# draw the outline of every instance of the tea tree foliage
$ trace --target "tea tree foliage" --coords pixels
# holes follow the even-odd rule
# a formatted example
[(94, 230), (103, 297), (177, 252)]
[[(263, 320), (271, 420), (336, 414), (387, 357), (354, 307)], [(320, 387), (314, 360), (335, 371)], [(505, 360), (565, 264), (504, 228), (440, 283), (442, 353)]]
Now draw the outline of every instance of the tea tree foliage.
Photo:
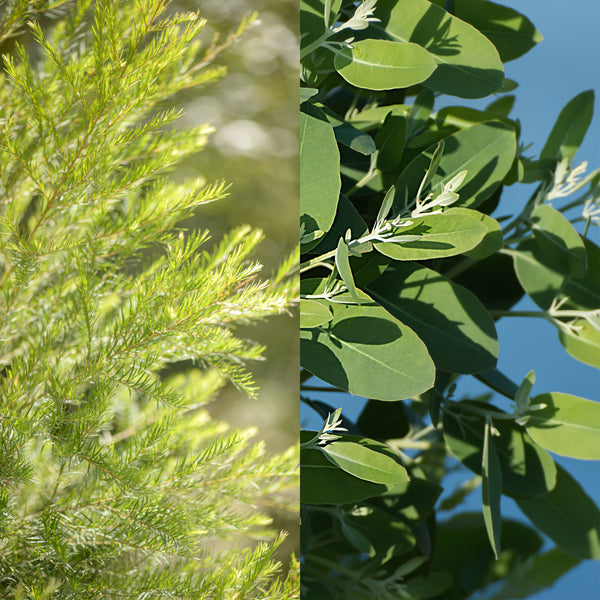
[[(529, 156), (511, 111), (518, 84), (505, 78), (503, 63), (520, 57), (542, 39), (532, 23), (516, 11), (492, 2), (408, 0), (301, 0), (301, 326), (302, 400), (325, 420), (321, 430), (301, 432), (302, 574), (303, 598), (465, 598), (481, 590), (489, 598), (521, 598), (547, 586), (583, 559), (600, 559), (600, 511), (574, 478), (553, 460), (552, 453), (582, 459), (599, 459), (600, 403), (548, 388), (530, 372), (522, 382), (514, 382), (496, 368), (499, 347), (495, 323), (500, 318), (543, 318), (556, 327), (560, 345), (576, 359), (600, 368), (600, 249), (589, 236), (598, 223), (600, 174), (573, 160), (592, 118), (594, 91), (579, 92), (562, 110), (539, 156)], [(323, 397), (330, 392), (344, 392), (368, 399), (356, 422), (351, 421)], [(503, 190), (519, 183), (535, 183), (535, 192), (512, 214), (505, 214)], [(440, 503), (452, 457), (474, 474)], [(459, 399), (461, 377), (474, 377), (490, 388), (490, 395)], [(446, 520), (440, 515), (459, 506), (467, 495), (480, 487), (481, 513), (459, 512)], [(531, 525), (501, 518), (501, 495), (514, 498)], [(440, 101), (442, 95), (468, 99), (494, 95), (484, 110)], [(527, 293), (539, 310), (510, 310)], [(540, 532), (548, 536), (556, 546), (542, 553)]]
[[(243, 225), (215, 243), (207, 231), (186, 231), (177, 225), (226, 193), (226, 183), (175, 179), (171, 173), (179, 161), (203, 149), (211, 128), (177, 129), (176, 93), (210, 83), (225, 73), (211, 61), (251, 23), (250, 17), (228, 39), (203, 48), (196, 39), (206, 22), (195, 13), (173, 14), (163, 0), (80, 2), (12, 2), (2, 8), (3, 40), (28, 28), (32, 41), (7, 45), (0, 88), (0, 340), (0, 598), (297, 598), (295, 569), (285, 581), (278, 581), (274, 553), (280, 541), (260, 507), (275, 504), (292, 511), (296, 458), (293, 450), (269, 458), (262, 444), (250, 442), (254, 431), (235, 431), (210, 419), (203, 408), (228, 380), (250, 396), (256, 391), (245, 362), (261, 357), (262, 348), (236, 335), (236, 327), (286, 310), (294, 294), (294, 283), (287, 275), (295, 261), (292, 255), (269, 280), (261, 277), (261, 265), (250, 258), (262, 234)], [(44, 26), (30, 17), (61, 7)]]

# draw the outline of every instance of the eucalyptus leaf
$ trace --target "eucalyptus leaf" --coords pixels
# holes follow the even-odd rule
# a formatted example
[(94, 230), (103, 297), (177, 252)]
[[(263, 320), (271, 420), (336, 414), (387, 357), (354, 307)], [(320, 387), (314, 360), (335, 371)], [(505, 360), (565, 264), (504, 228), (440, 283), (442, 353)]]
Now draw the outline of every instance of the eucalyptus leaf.
[(375, 142), (370, 135), (358, 129), (351, 124), (341, 118), (326, 106), (318, 104), (319, 107), (323, 112), (330, 124), (332, 125), (335, 136), (338, 142), (364, 155), (369, 155), (376, 151), (376, 147)]
[(425, 0), (378, 0), (376, 14), (381, 21), (370, 26), (381, 35), (388, 39), (400, 42), (412, 42), (420, 45), (430, 53), (437, 63), (437, 68), (423, 84), (435, 91), (464, 98), (477, 98), (486, 96), (500, 88), (505, 78), (502, 63), (495, 47), (486, 37), (469, 24), (454, 17), (439, 7)]
[(434, 365), (423, 342), (408, 328), (379, 306), (332, 304), (333, 320), (326, 326), (300, 331), (301, 365), (314, 375), (338, 388), (354, 394), (387, 401), (402, 400), (424, 391), (434, 384)]
[(563, 295), (568, 297), (568, 302), (564, 305), (566, 307), (583, 310), (587, 309), (592, 310), (597, 309), (600, 305), (600, 269), (600, 248), (591, 240), (586, 237), (583, 241), (587, 260), (587, 271), (583, 277), (568, 277), (561, 289)]
[(341, 435), (338, 439), (322, 447), (322, 451), (329, 460), (348, 473), (363, 480), (392, 486), (408, 480), (406, 469), (395, 460), (386, 454), (376, 451), (369, 447), (360, 444), (360, 439), (356, 439), (355, 436)]
[(330, 251), (336, 249), (340, 238), (342, 238), (350, 228), (353, 239), (358, 239), (368, 233), (368, 227), (353, 204), (342, 194), (339, 199), (334, 221), (326, 235), (319, 241), (318, 245), (311, 249), (311, 253), (322, 254)]
[(466, 214), (477, 218), (486, 226), (487, 231), (481, 242), (473, 249), (465, 252), (464, 255), (477, 260), (481, 260), (495, 253), (503, 247), (503, 240), (500, 225), (495, 219), (489, 216), (484, 213), (460, 207), (453, 207), (446, 213), (455, 214)]
[(500, 579), (507, 573), (511, 573), (516, 566), (539, 551), (542, 545), (542, 539), (534, 530), (523, 523), (512, 520), (503, 520), (502, 524), (501, 543), (502, 551), (496, 561), (491, 549), (481, 513), (467, 513), (463, 512), (439, 523), (436, 544), (436, 550), (433, 560), (433, 569), (445, 571), (454, 574), (454, 583), (442, 598), (467, 598), (476, 590)]
[(566, 331), (561, 328), (557, 329), (560, 342), (566, 351), (572, 356), (578, 360), (594, 367), (600, 369), (600, 319), (597, 318), (593, 320), (593, 324), (587, 320), (581, 319), (575, 320), (574, 324), (578, 329), (574, 331)]
[(350, 49), (343, 49), (336, 52), (334, 63), (337, 72), (347, 81), (353, 85), (362, 88), (372, 90), (385, 90), (410, 87), (426, 80), (436, 70), (436, 61), (424, 48), (419, 45), (407, 42), (403, 43), (388, 40), (366, 39), (357, 42), (353, 42)]
[[(511, 421), (505, 420), (494, 420), (493, 424), (500, 434), (495, 440), (495, 446), (502, 472), (503, 492), (514, 497), (533, 496), (545, 493), (554, 488), (556, 477), (556, 466), (551, 456), (534, 442), (522, 427)], [(445, 410), (443, 416), (444, 438), (453, 454), (466, 466), (478, 475), (483, 474), (481, 469), (484, 438), (485, 417), (473, 414), (459, 405), (453, 405), (451, 410)], [(479, 408), (484, 408), (492, 414), (500, 409), (478, 403), (461, 402), (460, 404), (472, 405)]]
[[(322, 111), (312, 104), (304, 103), (300, 115), (300, 202), (301, 222), (304, 226), (305, 235), (318, 229), (327, 233), (334, 220), (341, 186), (339, 153), (333, 130)], [(315, 245), (316, 241), (303, 245), (303, 250)]]
[(318, 300), (306, 299), (300, 299), (300, 328), (310, 328), (325, 324), (332, 319), (332, 315), (326, 303)]
[(541, 159), (559, 161), (564, 158), (572, 159), (582, 142), (590, 124), (593, 114), (594, 99), (595, 97), (592, 89), (579, 94), (569, 101), (562, 110), (540, 154)]
[(432, 91), (426, 88), (423, 88), (416, 97), (408, 115), (408, 121), (406, 137), (410, 138), (422, 131), (426, 125), (434, 105), (434, 95)]
[(375, 140), (378, 150), (377, 163), (377, 167), (383, 171), (392, 171), (399, 167), (401, 162), (406, 139), (407, 121), (406, 117), (388, 114), (377, 134)]
[(416, 540), (409, 526), (400, 519), (377, 507), (370, 505), (363, 510), (355, 511), (344, 517), (345, 522), (370, 541), (378, 556), (384, 554), (391, 548), (399, 554), (405, 553), (415, 546)]
[[(322, 0), (315, 2), (311, 0), (300, 0), (300, 28), (302, 32), (301, 41), (301, 48), (304, 48), (316, 42), (326, 31), (326, 26), (324, 18), (324, 4)], [(330, 20), (335, 17), (331, 10), (328, 19)]]
[(501, 524), (500, 502), (502, 491), (502, 473), (500, 464), (490, 431), (490, 424), (486, 422), (484, 430), (484, 442), (482, 456), (482, 507), (484, 520), (489, 540), (496, 559), (498, 559), (500, 550)]
[(551, 492), (528, 499), (520, 498), (516, 499), (518, 506), (533, 524), (537, 528), (564, 550), (579, 558), (600, 560), (600, 511), (593, 501), (569, 473), (558, 464), (556, 485)]
[(551, 263), (554, 269), (576, 278), (583, 276), (587, 269), (585, 248), (582, 240), (577, 232), (571, 224), (560, 212), (548, 205), (539, 205), (534, 208), (531, 215), (532, 227), (535, 239), (547, 261)]
[(388, 216), (392, 207), (395, 193), (393, 185), (386, 193), (380, 207), (375, 221), (377, 226), (379, 226), (384, 223)]
[(373, 556), (377, 553), (371, 542), (357, 529), (348, 524), (347, 520), (342, 519), (340, 523), (340, 528), (345, 538), (358, 550), (362, 553)]
[(484, 373), (476, 373), (475, 377), (492, 389), (502, 394), (506, 397), (514, 400), (518, 391), (518, 386), (504, 374), (497, 369), (492, 370)]
[(437, 598), (447, 590), (452, 585), (452, 576), (446, 572), (434, 572), (425, 577), (420, 575), (412, 578), (406, 582), (405, 589), (411, 598), (418, 598), (421, 600), (426, 600), (430, 598)]
[(486, 106), (485, 112), (489, 113), (494, 114), (499, 117), (508, 117), (514, 106), (516, 100), (516, 96), (512, 95), (504, 95), (499, 97)]
[(363, 288), (376, 279), (382, 274), (390, 263), (392, 259), (376, 252), (371, 252), (358, 257), (350, 257), (350, 262), (356, 283), (358, 287)]
[[(551, 306), (553, 300), (558, 297), (567, 297), (568, 301), (564, 304), (564, 308), (583, 310), (594, 310), (600, 306), (600, 279), (597, 275), (600, 270), (600, 249), (590, 240), (583, 240), (588, 269), (583, 277), (567, 277), (564, 272), (567, 267), (563, 266), (563, 271), (557, 271), (559, 267), (553, 263), (538, 242), (530, 239), (520, 243), (515, 251), (511, 252), (514, 262), (514, 269), (522, 287), (540, 308), (547, 309)], [(582, 264), (579, 259), (581, 249), (577, 244), (577, 240), (573, 239), (573, 258), (575, 269)], [(584, 334), (584, 338), (589, 337)]]
[(424, 473), (418, 473), (418, 469), (413, 467), (410, 480), (401, 483), (388, 490), (379, 498), (370, 500), (370, 503), (376, 503), (381, 506), (388, 512), (401, 518), (415, 528), (419, 524), (423, 523), (432, 513), (437, 500), (442, 492), (442, 487), (424, 478)]
[(315, 88), (301, 87), (300, 90), (300, 102), (301, 104), (306, 101), (318, 94), (319, 90)]
[(551, 586), (568, 571), (579, 564), (582, 561), (558, 547), (554, 547), (546, 552), (531, 557), (525, 562), (516, 566), (506, 577), (500, 588), (496, 588), (495, 592), (490, 596), (485, 596), (489, 600), (507, 600), (505, 599), (518, 600), (528, 598)]
[(307, 448), (300, 450), (301, 468), (300, 497), (302, 503), (313, 504), (340, 504), (350, 502), (357, 502), (380, 494), (386, 490), (386, 485), (370, 482), (354, 477), (331, 462), (320, 450)]
[(524, 409), (529, 406), (530, 402), (530, 392), (535, 381), (535, 371), (530, 371), (525, 377), (522, 381), (517, 390), (514, 396), (515, 403), (519, 409)]
[[(459, 191), (460, 195), (459, 205), (475, 209), (494, 193), (512, 166), (516, 153), (516, 138), (514, 129), (498, 121), (478, 124), (444, 138), (445, 150), (432, 181), (431, 191), (435, 194), (440, 193), (443, 185), (450, 181), (463, 170), (467, 170), (468, 174)], [(405, 199), (412, 201), (415, 197), (423, 176), (428, 168), (436, 146), (430, 146), (427, 150), (416, 157), (407, 165), (396, 182), (396, 206), (401, 209)]]
[(337, 270), (345, 284), (349, 293), (355, 302), (360, 303), (354, 282), (349, 260), (349, 249), (343, 238), (340, 238), (337, 247), (335, 257), (335, 262)]
[(600, 403), (564, 393), (553, 392), (539, 395), (532, 399), (532, 404), (545, 404), (546, 408), (532, 411), (526, 424), (527, 432), (535, 442), (546, 449), (561, 455), (582, 459), (600, 460)]
[(414, 263), (396, 263), (387, 269), (382, 276), (363, 288), (375, 301), (417, 333), (425, 343), (438, 369), (459, 373), (472, 373), (494, 369), (498, 354), (498, 344), (493, 319), (472, 293), (432, 270)]
[(418, 239), (402, 243), (378, 242), (374, 243), (375, 249), (382, 254), (396, 260), (406, 261), (425, 260), (453, 256), (475, 248), (484, 238), (488, 230), (479, 220), (468, 215), (456, 214), (432, 214), (410, 219), (411, 225), (398, 229), (398, 234), (405, 235), (419, 235)]
[(499, 115), (499, 114), (488, 109), (481, 110), (469, 107), (461, 106), (445, 106), (434, 114), (435, 122), (440, 128), (467, 129), (477, 124), (492, 121), (497, 121), (503, 123), (509, 127), (516, 128), (516, 124), (512, 121)]
[[(485, 0), (479, 0), (475, 2), (471, 0), (454, 0), (454, 15), (460, 19), (472, 25), (492, 42), (498, 51), (502, 62), (507, 62), (515, 59), (523, 55), (534, 47), (538, 43), (543, 40), (543, 36), (534, 26), (529, 19), (512, 8)], [(436, 0), (441, 4), (443, 0)]]
[(393, 439), (401, 438), (408, 434), (410, 429), (410, 423), (403, 403), (389, 403), (371, 399), (366, 404), (361, 412), (356, 424), (365, 435), (374, 439), (382, 441)]
[(470, 259), (457, 259), (461, 261), (470, 261), (466, 263), (458, 262), (454, 265), (459, 268), (467, 266), (456, 275), (452, 275), (452, 267), (443, 273), (450, 277), (457, 283), (465, 287), (475, 294), (483, 305), (489, 310), (508, 310), (522, 298), (524, 292), (515, 274), (511, 257), (505, 254), (495, 253), (484, 259), (474, 262)]
[(543, 309), (549, 309), (554, 299), (559, 294), (565, 280), (565, 275), (542, 263), (546, 258), (540, 246), (534, 240), (530, 239), (520, 243), (515, 251), (511, 252), (513, 258), (515, 273), (522, 287), (536, 304)]

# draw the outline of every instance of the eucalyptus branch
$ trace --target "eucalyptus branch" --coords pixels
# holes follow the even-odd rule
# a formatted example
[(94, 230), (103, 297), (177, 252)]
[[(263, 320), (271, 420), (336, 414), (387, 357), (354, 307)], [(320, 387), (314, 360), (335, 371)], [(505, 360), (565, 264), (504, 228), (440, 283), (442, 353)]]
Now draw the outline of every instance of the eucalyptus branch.
[[(355, 30), (362, 30), (368, 27), (370, 22), (379, 22), (378, 18), (372, 16), (377, 0), (364, 0), (356, 8), (354, 13), (349, 20), (336, 26), (330, 26), (328, 14), (324, 14), (325, 31), (318, 39), (301, 49), (300, 54), (300, 59), (304, 58), (317, 49), (321, 47), (332, 49), (341, 45), (346, 47), (349, 42), (329, 42), (330, 38), (335, 35), (346, 29)], [(329, 13), (329, 3), (326, 3), (324, 8), (326, 13)]]
[[(358, 256), (372, 249), (371, 244), (375, 242), (388, 243), (400, 243), (414, 241), (421, 236), (412, 234), (402, 235), (397, 234), (400, 228), (412, 225), (412, 221), (400, 217), (390, 221), (376, 222), (373, 227), (372, 231), (360, 238), (347, 240), (346, 243), (351, 254)], [(335, 249), (306, 261), (300, 265), (300, 274), (320, 265), (337, 254)]]
[(550, 307), (546, 310), (525, 311), (509, 310), (489, 310), (490, 314), (495, 317), (514, 317), (541, 318), (550, 322), (558, 328), (570, 332), (574, 332), (580, 329), (580, 327), (570, 322), (566, 322), (561, 319), (582, 319), (586, 321), (599, 332), (600, 330), (600, 309), (594, 310), (576, 310), (562, 309), (561, 306), (568, 302), (569, 297), (564, 297), (559, 300), (555, 298)]
[(343, 421), (340, 417), (342, 409), (338, 408), (334, 412), (329, 414), (320, 431), (308, 441), (300, 444), (300, 449), (314, 448), (318, 449), (330, 442), (340, 438), (340, 436), (335, 434), (335, 432), (344, 432), (348, 430), (342, 426)]

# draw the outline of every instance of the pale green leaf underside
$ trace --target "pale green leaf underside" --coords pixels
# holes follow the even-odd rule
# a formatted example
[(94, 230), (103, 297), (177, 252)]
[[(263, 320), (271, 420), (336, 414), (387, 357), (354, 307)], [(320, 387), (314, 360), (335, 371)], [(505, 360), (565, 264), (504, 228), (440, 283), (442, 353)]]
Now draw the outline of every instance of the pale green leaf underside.
[(428, 52), (420, 46), (416, 44), (373, 39), (368, 39), (352, 43), (352, 49), (343, 49), (336, 53), (334, 61), (335, 68), (342, 77), (351, 84), (364, 89), (383, 90), (408, 87), (420, 83), (428, 78), (436, 68), (436, 62)]
[(527, 431), (534, 441), (543, 447), (558, 454), (575, 458), (600, 460), (600, 403), (564, 393), (553, 392), (539, 395), (532, 400), (532, 404), (546, 404), (547, 408), (540, 410), (533, 411), (527, 423)]
[(300, 328), (307, 328), (316, 327), (331, 321), (332, 315), (326, 304), (318, 300), (306, 299), (300, 299)]
[(370, 449), (358, 443), (344, 439), (340, 439), (324, 446), (322, 450), (329, 460), (347, 472), (354, 476), (367, 481), (389, 485), (394, 485), (409, 479), (405, 468), (392, 458), (381, 453)]

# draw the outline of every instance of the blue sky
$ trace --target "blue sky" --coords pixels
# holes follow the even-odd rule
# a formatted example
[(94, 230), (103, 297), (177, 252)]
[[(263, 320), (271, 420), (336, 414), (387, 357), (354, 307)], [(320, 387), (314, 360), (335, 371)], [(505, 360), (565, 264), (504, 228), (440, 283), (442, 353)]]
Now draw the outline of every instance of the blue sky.
[[(528, 153), (532, 155), (539, 153), (561, 109), (573, 96), (587, 89), (596, 89), (595, 115), (586, 138), (575, 159), (575, 165), (587, 159), (590, 171), (600, 165), (600, 0), (578, 0), (566, 3), (562, 0), (506, 0), (500, 3), (513, 7), (528, 16), (545, 38), (524, 57), (506, 64), (506, 76), (517, 81), (516, 102), (511, 117), (520, 119), (522, 126), (521, 141), (533, 144)], [(503, 318), (497, 325), (500, 344), (499, 369), (518, 383), (532, 368), (537, 373), (533, 394), (554, 391), (566, 392), (599, 401), (600, 372), (573, 359), (559, 345), (555, 328), (541, 319)], [(585, 561), (562, 578), (555, 586), (534, 596), (529, 600), (596, 600), (600, 598), (600, 570), (597, 562)], [(556, 457), (557, 461), (570, 471), (596, 503), (600, 503), (600, 464), (595, 461), (578, 461)], [(524, 202), (531, 192), (522, 186), (514, 186), (505, 192), (507, 201)], [(503, 516), (525, 520), (512, 500), (503, 497)], [(465, 378), (458, 392), (475, 393), (483, 390), (473, 378)], [(474, 492), (463, 509), (480, 510), (480, 496)], [(356, 416), (356, 400), (352, 400), (346, 411), (349, 417)], [(530, 302), (525, 301), (514, 307), (523, 310), (534, 308)], [(339, 399), (328, 394), (327, 401), (334, 403)], [(593, 240), (600, 243), (597, 227)], [(489, 98), (482, 105), (489, 103)]]

